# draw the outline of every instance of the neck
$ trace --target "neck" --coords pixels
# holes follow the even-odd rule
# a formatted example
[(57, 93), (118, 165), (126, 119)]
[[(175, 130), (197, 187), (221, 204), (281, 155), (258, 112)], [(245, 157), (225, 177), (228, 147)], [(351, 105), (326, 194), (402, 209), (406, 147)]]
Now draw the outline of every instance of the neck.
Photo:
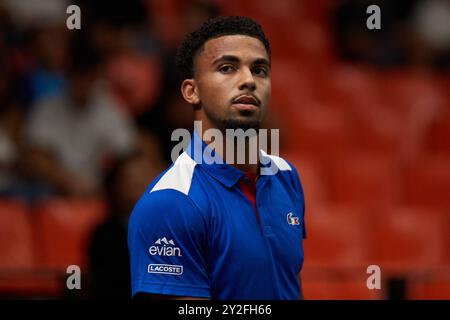
[(253, 172), (257, 177), (259, 174), (259, 145), (258, 134), (248, 136), (243, 139), (237, 139), (235, 135), (230, 135), (227, 137), (225, 130), (220, 130), (222, 138), (222, 147), (217, 147), (219, 142), (214, 140), (218, 137), (212, 137), (209, 135), (204, 136), (203, 133), (210, 129), (214, 129), (219, 130), (216, 128), (209, 127), (207, 128), (201, 128), (196, 130), (206, 144), (210, 145), (213, 144), (211, 147), (215, 152), (218, 155), (224, 160), (224, 162), (244, 172)]

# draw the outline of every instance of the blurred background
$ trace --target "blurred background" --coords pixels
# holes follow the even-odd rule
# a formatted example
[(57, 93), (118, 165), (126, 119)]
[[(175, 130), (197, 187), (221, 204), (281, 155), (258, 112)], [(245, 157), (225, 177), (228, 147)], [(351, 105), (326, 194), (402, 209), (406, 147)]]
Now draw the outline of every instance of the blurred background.
[[(127, 220), (133, 205), (151, 181), (170, 164), (171, 134), (175, 128), (193, 128), (192, 110), (179, 95), (179, 80), (174, 65), (175, 50), (184, 36), (208, 18), (220, 15), (249, 15), (262, 25), (271, 42), (273, 53), (271, 110), (264, 127), (280, 129), (280, 154), (295, 164), (300, 174), (306, 197), (306, 224), (308, 237), (304, 244), (303, 292), (306, 299), (450, 299), (450, 0), (355, 1), (351, 0), (246, 0), (136, 0), (132, 1), (0, 0), (0, 299), (19, 298), (41, 299), (130, 298), (128, 254), (126, 240)], [(66, 269), (70, 265), (81, 266), (81, 290), (66, 290)], [(381, 267), (382, 290), (368, 290), (366, 269), (370, 264)], [(381, 30), (368, 30), (366, 7), (375, 3), (381, 8)], [(68, 30), (66, 7), (76, 3), (81, 9), (81, 30)]]

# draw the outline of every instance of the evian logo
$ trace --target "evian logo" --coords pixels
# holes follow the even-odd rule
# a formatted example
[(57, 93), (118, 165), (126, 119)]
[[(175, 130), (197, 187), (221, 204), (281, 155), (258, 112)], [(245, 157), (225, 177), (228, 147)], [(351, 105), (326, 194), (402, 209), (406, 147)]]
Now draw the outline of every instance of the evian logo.
[(298, 217), (294, 216), (293, 216), (292, 212), (289, 212), (287, 215), (287, 220), (288, 224), (293, 225), (298, 225), (300, 224), (299, 219)]
[(156, 240), (153, 246), (150, 247), (149, 250), (150, 255), (169, 256), (176, 256), (181, 257), (181, 252), (180, 248), (175, 246), (175, 244), (173, 240), (169, 240), (165, 237)]

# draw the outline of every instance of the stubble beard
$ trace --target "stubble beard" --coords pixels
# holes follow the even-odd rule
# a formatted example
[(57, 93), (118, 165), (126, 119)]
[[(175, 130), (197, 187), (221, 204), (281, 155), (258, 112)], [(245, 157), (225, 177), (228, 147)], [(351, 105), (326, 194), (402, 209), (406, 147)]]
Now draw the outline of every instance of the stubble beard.
[(261, 120), (251, 117), (252, 113), (253, 112), (244, 110), (238, 113), (242, 116), (239, 118), (228, 116), (221, 119), (217, 117), (211, 116), (213, 115), (208, 115), (208, 117), (215, 125), (221, 132), (225, 133), (227, 129), (235, 130), (240, 129), (245, 131), (249, 129), (253, 129), (257, 131), (261, 128)]

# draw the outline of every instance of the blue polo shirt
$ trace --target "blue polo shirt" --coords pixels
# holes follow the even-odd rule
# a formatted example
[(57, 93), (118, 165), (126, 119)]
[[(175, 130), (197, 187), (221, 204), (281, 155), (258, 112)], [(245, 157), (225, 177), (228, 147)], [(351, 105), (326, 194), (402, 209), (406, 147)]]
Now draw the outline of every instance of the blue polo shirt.
[(159, 294), (236, 300), (245, 299), (298, 299), (300, 288), (298, 276), (303, 264), (303, 252), (302, 241), (305, 237), (304, 210), (304, 193), (296, 170), (290, 163), (279, 157), (260, 152), (264, 164), (261, 170), (265, 170), (256, 183), (256, 202), (260, 223), (257, 218), (253, 204), (243, 193), (238, 183), (245, 173), (229, 164), (211, 163), (211, 157), (216, 155), (194, 130), (190, 144), (171, 166), (155, 179), (135, 206), (129, 221), (128, 243), (131, 262), (132, 295), (141, 292)]

